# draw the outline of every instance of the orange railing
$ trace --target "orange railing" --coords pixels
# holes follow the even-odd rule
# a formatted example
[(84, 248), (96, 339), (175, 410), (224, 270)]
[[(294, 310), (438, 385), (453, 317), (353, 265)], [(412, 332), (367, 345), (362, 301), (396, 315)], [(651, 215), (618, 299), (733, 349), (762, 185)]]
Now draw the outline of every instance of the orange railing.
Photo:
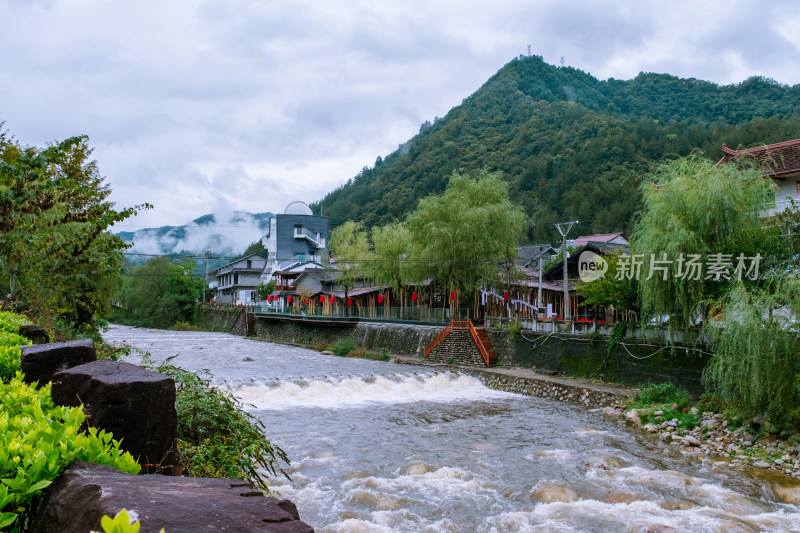
[(478, 332), (470, 320), (469, 323), (469, 330), (474, 342), (480, 353), (487, 367), (491, 367), (491, 357), (483, 342), (479, 337)]
[(429, 345), (425, 347), (424, 352), (424, 358), (427, 358), (430, 354), (454, 328), (455, 321), (451, 321), (436, 337)]

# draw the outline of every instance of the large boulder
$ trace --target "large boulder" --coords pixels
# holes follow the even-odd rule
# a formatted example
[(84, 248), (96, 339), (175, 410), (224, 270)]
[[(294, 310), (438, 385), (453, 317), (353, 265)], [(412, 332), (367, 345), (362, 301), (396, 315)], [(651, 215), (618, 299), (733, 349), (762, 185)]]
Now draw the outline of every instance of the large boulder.
[(122, 439), (121, 448), (131, 453), (143, 467), (144, 472), (176, 475), (180, 473), (177, 445), (177, 415), (175, 407), (176, 390), (174, 380), (170, 377), (129, 363), (107, 360), (99, 360), (65, 370), (53, 376), (51, 394), (56, 405), (72, 406), (83, 405), (87, 415), (87, 424), (113, 433), (115, 439)]
[(86, 533), (92, 530), (99, 531), (102, 515), (113, 516), (124, 508), (140, 522), (142, 532), (156, 532), (163, 528), (169, 533), (196, 533), (200, 531), (224, 531), (228, 533), (265, 532), (284, 533), (313, 533), (313, 529), (300, 520), (296, 507), (292, 502), (263, 496), (248, 483), (240, 480), (172, 477), (157, 475), (128, 475), (108, 466), (76, 462), (47, 489), (37, 515), (28, 529), (29, 533)]
[(51, 381), (53, 376), (58, 372), (93, 361), (97, 359), (94, 343), (91, 339), (82, 339), (73, 341), (25, 346), (21, 348), (21, 369), (27, 383), (38, 382), (40, 387)]

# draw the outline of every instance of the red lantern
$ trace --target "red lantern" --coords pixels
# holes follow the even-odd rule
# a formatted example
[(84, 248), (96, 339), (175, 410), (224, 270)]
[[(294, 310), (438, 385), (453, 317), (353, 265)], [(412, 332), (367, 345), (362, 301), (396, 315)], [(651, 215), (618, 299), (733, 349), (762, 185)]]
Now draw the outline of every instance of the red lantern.
[(416, 292), (412, 292), (412, 299), (411, 297), (412, 302), (416, 302), (418, 296)]
[(292, 302), (292, 298), (293, 300), (292, 296), (288, 296), (287, 301), (288, 304), (291, 304)]
[(330, 303), (333, 304), (334, 304), (335, 300), (335, 298), (332, 294), (330, 297)]
[(347, 301), (347, 305), (350, 306), (352, 306), (352, 298), (348, 297)]
[(450, 296), (450, 300), (454, 302), (457, 298), (457, 293), (455, 290), (451, 290)]
[(320, 303), (324, 304), (325, 300), (325, 296), (324, 295), (320, 295)]
[(382, 294), (378, 294), (377, 301), (379, 304), (383, 303), (383, 296)]
[(305, 298), (304, 301), (304, 305), (306, 305), (307, 307), (308, 303), (308, 298)]
[(505, 290), (504, 293), (503, 300), (504, 298), (504, 303), (508, 303), (509, 301), (509, 294), (508, 290)]

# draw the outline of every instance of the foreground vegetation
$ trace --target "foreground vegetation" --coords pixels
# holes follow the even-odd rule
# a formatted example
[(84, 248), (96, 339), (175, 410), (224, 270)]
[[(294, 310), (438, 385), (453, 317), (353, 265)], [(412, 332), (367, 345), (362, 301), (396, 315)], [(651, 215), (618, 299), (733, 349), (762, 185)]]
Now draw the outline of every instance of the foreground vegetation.
[(82, 429), (85, 417), (82, 407), (63, 407), (54, 405), (50, 393), (50, 383), (39, 389), (23, 382), (23, 377), (19, 370), (20, 344), (29, 344), (27, 340), (12, 333), (25, 321), (24, 317), (0, 311), (0, 355), (2, 370), (0, 374), (0, 530), (23, 531), (43, 491), (75, 460), (79, 460), (109, 465), (128, 473), (139, 473), (140, 467), (132, 456), (121, 449), (110, 433), (91, 428), (87, 432)]

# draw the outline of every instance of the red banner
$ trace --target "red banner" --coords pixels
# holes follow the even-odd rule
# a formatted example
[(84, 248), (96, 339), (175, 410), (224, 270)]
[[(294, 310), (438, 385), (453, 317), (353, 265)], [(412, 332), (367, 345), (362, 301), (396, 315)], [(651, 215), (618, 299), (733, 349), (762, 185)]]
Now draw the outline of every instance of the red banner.
[(412, 302), (416, 302), (418, 296), (416, 292), (412, 292), (412, 296), (411, 298)]
[(383, 303), (383, 296), (382, 294), (378, 294), (377, 301), (379, 304)]
[(455, 301), (457, 298), (457, 292), (454, 290), (452, 290), (450, 294), (450, 299), (451, 301)]
[(352, 306), (352, 298), (348, 297), (347, 301), (347, 305), (350, 306)]

